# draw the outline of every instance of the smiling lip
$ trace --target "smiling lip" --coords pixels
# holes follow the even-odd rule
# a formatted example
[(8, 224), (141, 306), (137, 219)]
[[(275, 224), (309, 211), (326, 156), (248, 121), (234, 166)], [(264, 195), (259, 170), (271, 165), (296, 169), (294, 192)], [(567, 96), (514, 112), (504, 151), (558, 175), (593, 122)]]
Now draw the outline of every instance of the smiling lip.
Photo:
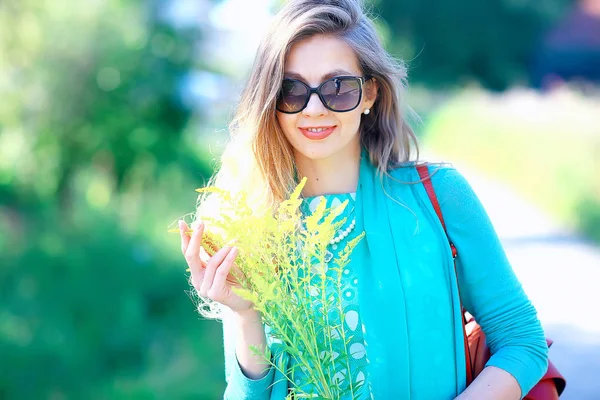
[(327, 128), (319, 132), (312, 132), (305, 128), (298, 128), (303, 135), (309, 139), (314, 140), (320, 140), (324, 139), (332, 134), (336, 127), (336, 126), (323, 126), (319, 127), (309, 127), (312, 128)]

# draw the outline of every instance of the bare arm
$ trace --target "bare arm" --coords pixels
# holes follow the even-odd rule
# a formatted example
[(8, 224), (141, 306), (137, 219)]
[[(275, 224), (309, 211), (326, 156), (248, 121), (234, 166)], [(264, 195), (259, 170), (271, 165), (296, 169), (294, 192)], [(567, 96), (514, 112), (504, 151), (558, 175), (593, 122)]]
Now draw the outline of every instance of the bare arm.
[(456, 398), (456, 400), (476, 400), (480, 399), (495, 400), (519, 400), (521, 397), (521, 390), (519, 385), (515, 378), (509, 373), (497, 367), (489, 366), (483, 369), (483, 370), (465, 391)]
[(234, 313), (232, 317), (235, 322), (238, 334), (236, 344), (236, 354), (241, 370), (248, 378), (256, 380), (265, 376), (268, 372), (269, 366), (266, 361), (261, 355), (255, 355), (249, 347), (254, 346), (264, 353), (266, 346), (266, 337), (260, 313), (252, 309), (241, 313)]

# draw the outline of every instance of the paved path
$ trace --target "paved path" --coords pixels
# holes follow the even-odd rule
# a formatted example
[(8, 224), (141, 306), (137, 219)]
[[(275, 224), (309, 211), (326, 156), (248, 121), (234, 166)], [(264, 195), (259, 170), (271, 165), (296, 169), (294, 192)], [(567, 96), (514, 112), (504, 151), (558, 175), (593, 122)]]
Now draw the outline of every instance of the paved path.
[[(592, 245), (561, 226), (537, 208), (517, 195), (507, 186), (484, 177), (459, 162), (453, 161), (454, 166), (467, 178), (484, 205), (503, 243), (515, 271), (536, 308), (547, 335), (555, 341), (550, 351), (550, 357), (567, 379), (567, 388), (560, 399), (573, 400), (600, 400), (600, 249)], [(442, 159), (438, 156), (434, 158), (424, 157), (429, 160)]]

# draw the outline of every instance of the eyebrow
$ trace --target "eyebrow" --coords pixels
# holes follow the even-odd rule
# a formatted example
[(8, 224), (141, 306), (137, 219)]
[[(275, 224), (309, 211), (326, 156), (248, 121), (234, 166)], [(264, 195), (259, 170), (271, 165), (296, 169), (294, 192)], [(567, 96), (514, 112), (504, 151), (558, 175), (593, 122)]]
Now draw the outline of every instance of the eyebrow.
[[(321, 77), (321, 82), (336, 76), (341, 76), (348, 75), (352, 76), (356, 75), (343, 69), (336, 69), (332, 71), (328, 73), (327, 73)], [(287, 78), (297, 79), (302, 81), (306, 81), (306, 80), (301, 74), (293, 72), (287, 72), (283, 75)]]

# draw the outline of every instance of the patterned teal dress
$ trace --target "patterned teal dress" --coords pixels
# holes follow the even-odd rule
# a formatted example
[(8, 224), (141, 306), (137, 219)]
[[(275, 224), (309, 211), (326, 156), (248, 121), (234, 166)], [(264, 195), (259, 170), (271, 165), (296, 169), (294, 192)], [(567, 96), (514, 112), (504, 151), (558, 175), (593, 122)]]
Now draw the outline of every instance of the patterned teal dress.
[[(333, 329), (331, 334), (333, 338), (339, 339), (342, 334), (348, 342), (346, 352), (349, 356), (346, 361), (341, 361), (334, 379), (341, 388), (348, 390), (350, 381), (354, 382), (353, 388), (359, 388), (360, 399), (371, 399), (367, 376), (367, 371), (366, 367), (368, 363), (365, 348), (364, 335), (364, 326), (361, 321), (359, 308), (358, 277), (354, 270), (354, 266), (361, 263), (349, 263), (341, 272), (341, 288), (343, 317), (337, 312), (330, 312), (330, 326), (343, 326), (344, 333)], [(321, 201), (326, 200), (326, 208), (334, 208), (348, 200), (346, 208), (335, 220), (347, 219), (335, 236), (346, 230), (351, 226), (354, 214), (355, 193), (346, 193), (304, 198), (301, 208), (303, 215), (310, 215)], [(349, 233), (336, 244), (331, 244), (327, 247), (331, 253), (331, 260), (325, 265), (329, 266), (336, 261), (339, 252), (344, 249), (348, 241), (357, 237), (360, 232), (353, 228)], [(311, 385), (305, 381), (307, 377), (302, 369), (297, 369), (294, 375), (294, 382), (306, 392), (311, 393)], [(332, 342), (338, 346), (333, 349), (334, 359), (343, 353), (343, 340), (336, 340)], [(337, 277), (336, 269), (327, 267), (327, 277)], [(317, 289), (311, 289), (311, 296), (315, 296), (315, 304), (318, 304), (319, 294)], [(339, 292), (331, 285), (327, 287), (329, 297)], [(349, 392), (343, 398), (353, 398)]]

